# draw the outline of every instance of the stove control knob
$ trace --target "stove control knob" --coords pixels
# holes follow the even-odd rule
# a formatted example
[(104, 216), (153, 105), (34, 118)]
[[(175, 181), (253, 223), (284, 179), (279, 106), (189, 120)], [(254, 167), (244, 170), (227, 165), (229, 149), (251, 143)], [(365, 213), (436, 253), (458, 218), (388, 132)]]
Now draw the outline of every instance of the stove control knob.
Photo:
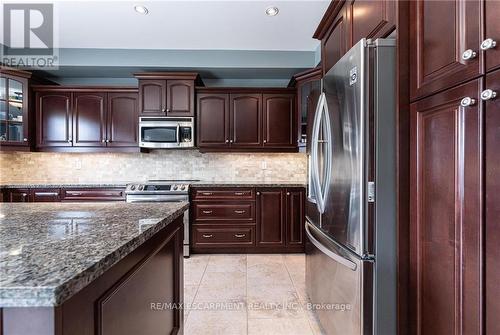
[(173, 190), (177, 190), (178, 188), (177, 184), (176, 186), (175, 184), (173, 187)]
[(185, 190), (186, 188), (185, 184), (184, 186), (183, 184), (181, 187), (181, 190)]
[(138, 188), (138, 190), (142, 191), (144, 188), (144, 186), (143, 185), (139, 185)]
[(131, 191), (135, 190), (136, 186), (135, 185), (131, 185), (130, 188), (130, 190), (133, 190)]

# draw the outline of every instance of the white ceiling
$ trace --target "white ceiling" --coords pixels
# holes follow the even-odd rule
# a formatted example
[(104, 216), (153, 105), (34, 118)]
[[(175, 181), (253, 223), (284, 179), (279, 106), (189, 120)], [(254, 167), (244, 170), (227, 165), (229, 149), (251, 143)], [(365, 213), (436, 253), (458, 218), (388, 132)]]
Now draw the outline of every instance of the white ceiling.
[[(59, 48), (147, 49), (220, 50), (296, 50), (313, 51), (319, 44), (312, 36), (330, 1), (326, 0), (285, 1), (279, 0), (225, 1), (186, 0), (182, 1), (144, 1), (140, 2), (118, 1), (55, 1), (58, 24)], [(265, 9), (271, 5), (279, 7), (280, 13), (274, 17), (265, 16)], [(137, 3), (146, 6), (149, 10), (149, 15), (142, 15), (135, 12), (134, 7)]]

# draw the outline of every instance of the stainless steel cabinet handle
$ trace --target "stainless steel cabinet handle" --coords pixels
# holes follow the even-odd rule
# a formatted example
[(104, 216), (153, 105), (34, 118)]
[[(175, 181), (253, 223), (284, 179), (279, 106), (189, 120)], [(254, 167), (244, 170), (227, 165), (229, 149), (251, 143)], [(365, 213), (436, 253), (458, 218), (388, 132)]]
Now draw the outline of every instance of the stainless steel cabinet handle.
[(70, 139), (66, 142), (71, 143), (72, 143), (72, 140)]
[(107, 141), (104, 139), (102, 139), (101, 142), (104, 143)]
[(234, 210), (234, 213), (238, 214), (242, 214), (246, 212), (246, 210)]
[(214, 194), (211, 192), (202, 192), (202, 195), (209, 196)]
[(233, 143), (233, 140), (231, 138), (230, 143)]
[(235, 234), (234, 236), (237, 238), (242, 238), (246, 236), (246, 234)]
[(203, 234), (202, 236), (205, 238), (211, 238), (214, 236), (211, 234)]
[(259, 192), (255, 193), (259, 196), (262, 194)]
[(267, 143), (267, 140), (262, 141), (265, 143)]
[(74, 196), (78, 196), (82, 195), (82, 193), (76, 192), (69, 192), (70, 195)]
[(234, 194), (237, 196), (241, 196), (244, 195), (244, 192), (235, 192)]
[(202, 210), (202, 213), (206, 214), (210, 214), (214, 211), (210, 210)]
[(23, 141), (26, 142), (28, 141), (28, 138), (23, 138)]
[(107, 138), (106, 143), (110, 143), (112, 141), (108, 139)]
[(226, 138), (225, 143), (229, 143), (229, 140), (227, 139)]
[(496, 41), (491, 38), (487, 38), (482, 42), (480, 46), (481, 50), (486, 50), (491, 49), (496, 47)]
[(164, 107), (163, 106), (161, 111), (163, 112), (166, 112), (166, 108)]
[(476, 100), (470, 97), (465, 97), (461, 100), (460, 104), (462, 107), (466, 107), (474, 105), (476, 102)]
[(495, 98), (497, 96), (497, 92), (494, 91), (490, 89), (487, 89), (481, 92), (481, 99), (484, 101), (490, 100)]
[(473, 59), (477, 56), (477, 52), (471, 49), (468, 49), (463, 52), (462, 57), (463, 60), (469, 60)]
[(290, 196), (290, 192), (286, 192), (286, 195), (289, 196)]
[(60, 195), (56, 192), (36, 192), (35, 195), (40, 196), (55, 196)]

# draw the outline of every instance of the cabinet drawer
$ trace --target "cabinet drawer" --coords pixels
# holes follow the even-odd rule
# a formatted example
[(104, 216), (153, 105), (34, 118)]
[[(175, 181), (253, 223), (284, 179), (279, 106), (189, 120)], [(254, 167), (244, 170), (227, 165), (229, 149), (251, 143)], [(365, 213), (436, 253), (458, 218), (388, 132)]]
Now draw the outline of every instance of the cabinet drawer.
[(194, 246), (204, 247), (211, 246), (217, 246), (219, 247), (224, 246), (247, 245), (251, 246), (254, 245), (255, 237), (255, 231), (253, 226), (251, 227), (202, 227), (195, 225), (193, 227), (193, 240)]
[(125, 199), (124, 189), (120, 188), (111, 188), (109, 189), (64, 189), (62, 193), (62, 200), (65, 201), (121, 201)]
[(37, 189), (33, 190), (33, 202), (59, 202), (60, 200), (60, 189)]
[(232, 188), (230, 189), (218, 188), (216, 189), (195, 189), (193, 196), (193, 200), (237, 200), (241, 199), (250, 200), (255, 200), (255, 193), (253, 188)]
[(236, 221), (255, 222), (255, 203), (253, 202), (216, 203), (208, 202), (198, 202), (193, 204), (194, 212), (194, 219), (197, 221), (223, 221), (225, 220)]

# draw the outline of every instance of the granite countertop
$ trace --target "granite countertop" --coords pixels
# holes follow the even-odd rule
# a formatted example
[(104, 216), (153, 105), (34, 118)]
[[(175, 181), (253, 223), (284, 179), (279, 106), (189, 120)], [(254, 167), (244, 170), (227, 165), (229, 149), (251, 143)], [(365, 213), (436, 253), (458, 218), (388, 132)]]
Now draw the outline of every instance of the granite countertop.
[[(307, 187), (306, 183), (283, 181), (226, 181), (204, 180), (202, 181), (193, 181), (189, 183), (193, 186), (196, 187)], [(125, 182), (121, 183), (83, 183), (79, 184), (75, 183), (61, 183), (57, 184), (51, 183), (44, 184), (40, 183), (12, 184), (6, 184), (0, 185), (0, 188), (57, 188), (61, 187), (90, 188), (121, 187), (125, 188), (127, 183)]]
[(187, 202), (172, 203), (28, 203), (0, 203), (0, 307), (58, 306), (83, 288), (182, 214), (189, 207)]

